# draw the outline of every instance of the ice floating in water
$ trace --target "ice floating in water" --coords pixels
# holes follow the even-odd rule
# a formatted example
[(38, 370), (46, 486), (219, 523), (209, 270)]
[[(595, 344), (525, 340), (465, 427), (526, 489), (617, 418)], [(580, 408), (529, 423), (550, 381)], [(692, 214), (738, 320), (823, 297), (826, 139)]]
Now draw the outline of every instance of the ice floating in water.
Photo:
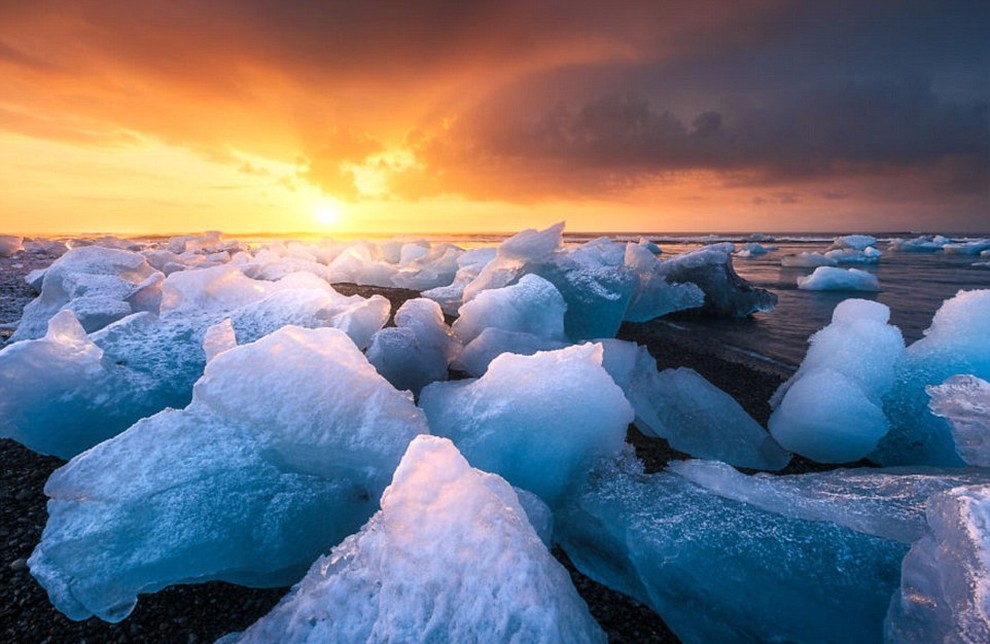
[(822, 266), (835, 266), (838, 262), (834, 258), (815, 252), (800, 252), (802, 253), (785, 255), (781, 259), (781, 265), (785, 267), (795, 267), (814, 268)]
[(90, 246), (73, 249), (54, 262), (45, 272), (40, 295), (25, 306), (18, 328), (10, 338), (11, 342), (42, 337), (46, 331), (48, 322), (56, 313), (66, 308), (73, 310), (86, 332), (91, 332), (133, 312), (142, 311), (158, 312), (163, 275), (151, 267), (142, 255), (129, 251)]
[(296, 581), (320, 552), (353, 532), (368, 519), (411, 438), (428, 430), (423, 413), (378, 375), (349, 338), (339, 330), (286, 327), (256, 342), (223, 352), (210, 361), (188, 408), (162, 411), (73, 459), (54, 473), (47, 483), (49, 521), (28, 565), (57, 608), (74, 620), (94, 616), (117, 622), (130, 614), (139, 593), (155, 591), (169, 585), (217, 579), (253, 586), (278, 586)]
[(850, 249), (862, 251), (869, 247), (875, 247), (877, 244), (877, 239), (873, 236), (861, 234), (855, 234), (853, 235), (841, 236), (834, 239), (830, 248), (833, 249)]
[(670, 283), (695, 283), (704, 293), (704, 305), (697, 310), (705, 314), (733, 317), (745, 317), (755, 312), (767, 312), (773, 309), (777, 301), (776, 295), (766, 290), (754, 287), (737, 275), (732, 266), (731, 257), (734, 246), (730, 243), (721, 243), (682, 254), (662, 262), (659, 272)]
[(854, 268), (846, 269), (828, 266), (819, 266), (810, 276), (797, 277), (797, 285), (800, 290), (825, 290), (880, 292), (879, 282), (873, 274)]
[(627, 244), (623, 263), (635, 272), (639, 280), (639, 284), (632, 296), (624, 316), (624, 320), (635, 322), (645, 322), (676, 311), (699, 308), (705, 304), (705, 293), (694, 283), (674, 284), (668, 281), (664, 274), (662, 264), (656, 256), (640, 245)]
[(869, 246), (862, 250), (849, 248), (836, 249), (826, 252), (824, 256), (835, 261), (837, 264), (874, 264), (878, 263), (882, 256), (882, 252), (871, 246)]
[(316, 561), (301, 582), (273, 610), (242, 634), (222, 639), (226, 642), (449, 642), (606, 642), (606, 637), (575, 590), (565, 569), (553, 558), (532, 529), (513, 489), (500, 477), (473, 469), (447, 439), (423, 436), (412, 441), (381, 501), (381, 510), (357, 533)]
[(460, 347), (445, 323), (439, 304), (424, 298), (417, 298), (406, 301), (395, 314), (395, 327), (384, 328), (374, 334), (367, 352), (368, 361), (391, 383), (398, 389), (407, 389), (416, 394), (426, 385), (432, 382), (447, 379), (449, 362), (456, 356)]
[(633, 412), (621, 391), (602, 367), (602, 347), (597, 344), (587, 344), (528, 356), (504, 354), (493, 360), (481, 379), (434, 383), (423, 389), (420, 400), (434, 433), (451, 438), (473, 466), (505, 477), (512, 484), (537, 494), (552, 507), (556, 507), (582, 480), (598, 458), (613, 456), (623, 445), (627, 428), (633, 417)]
[(985, 250), (990, 249), (990, 239), (980, 239), (970, 241), (955, 243), (951, 243), (945, 244), (942, 248), (943, 252), (949, 254), (972, 255), (979, 255)]
[(925, 389), (929, 385), (939, 385), (952, 375), (967, 374), (985, 380), (990, 380), (990, 301), (990, 290), (962, 291), (944, 303), (936, 313), (925, 336), (908, 347), (894, 387), (884, 399), (884, 409), (891, 423), (891, 429), (870, 458), (884, 465), (924, 464), (938, 466), (962, 466), (964, 462), (957, 453), (947, 421), (932, 414), (928, 407), (929, 397)]
[(901, 239), (897, 239), (891, 240), (889, 247), (902, 252), (934, 252), (940, 250), (947, 244), (951, 242), (951, 240), (941, 235), (924, 235), (909, 240)]
[(886, 640), (893, 642), (990, 642), (990, 485), (961, 487), (935, 495), (928, 503), (926, 518), (931, 531), (915, 543), (903, 560), (900, 592), (895, 594), (891, 602), (885, 626)]
[(773, 250), (777, 249), (772, 246), (766, 247), (756, 242), (751, 242), (743, 245), (743, 247), (735, 253), (737, 257), (747, 258), (758, 257), (764, 255)]
[(797, 373), (784, 385), (771, 402), (775, 409), (768, 423), (771, 434), (785, 448), (823, 463), (840, 463), (858, 460), (872, 451), (890, 427), (881, 406), (883, 397), (892, 387), (905, 349), (899, 329), (888, 324), (889, 310), (885, 305), (865, 300), (849, 299), (840, 303), (833, 312), (832, 323), (811, 337), (811, 346)]
[(833, 470), (828, 472), (781, 476), (762, 474), (747, 476), (722, 462), (693, 460), (670, 462), (670, 470), (721, 496), (787, 517), (812, 521), (827, 521), (864, 533), (909, 544), (926, 534), (925, 504), (932, 495), (962, 485), (990, 484), (990, 471), (981, 469), (891, 468), (865, 468)]
[(586, 491), (557, 514), (556, 538), (581, 572), (652, 607), (683, 642), (751, 641), (877, 641), (881, 639), (884, 616), (898, 582), (900, 562), (908, 548), (905, 544), (864, 534), (826, 521), (805, 521), (762, 510), (719, 496), (669, 471), (645, 476), (638, 462), (630, 458), (619, 466), (591, 475)]
[(786, 466), (791, 457), (735, 400), (689, 368), (670, 369), (658, 372), (655, 361), (645, 347), (617, 340), (603, 341), (605, 349), (604, 366), (624, 392), (635, 412), (635, 424), (643, 434), (666, 439), (673, 448), (697, 457), (721, 460), (738, 466), (775, 471)]
[(950, 426), (956, 451), (968, 465), (990, 468), (990, 383), (982, 379), (969, 375), (958, 375), (948, 378), (943, 384), (936, 386), (927, 385), (926, 390), (930, 397), (929, 408), (935, 415), (947, 419)]

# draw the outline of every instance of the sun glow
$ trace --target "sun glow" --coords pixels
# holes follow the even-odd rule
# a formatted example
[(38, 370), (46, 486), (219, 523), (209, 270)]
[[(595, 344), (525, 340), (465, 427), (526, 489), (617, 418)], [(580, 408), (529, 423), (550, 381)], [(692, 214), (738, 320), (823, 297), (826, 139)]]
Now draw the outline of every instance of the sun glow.
[(315, 206), (313, 213), (313, 219), (322, 229), (335, 228), (340, 225), (342, 218), (342, 207), (338, 203), (330, 201), (322, 201)]

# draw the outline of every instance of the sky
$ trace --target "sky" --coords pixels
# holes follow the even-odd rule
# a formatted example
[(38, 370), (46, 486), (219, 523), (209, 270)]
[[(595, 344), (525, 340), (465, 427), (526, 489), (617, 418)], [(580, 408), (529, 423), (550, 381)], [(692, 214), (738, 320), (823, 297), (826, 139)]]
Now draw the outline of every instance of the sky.
[(529, 0), (417, 2), (261, 0), (88, 1), (0, 0), (0, 233), (310, 232), (332, 234), (512, 231), (566, 220), (570, 231), (879, 231), (990, 232), (990, 2), (882, 1), (776, 2), (771, 0), (602, 2)]

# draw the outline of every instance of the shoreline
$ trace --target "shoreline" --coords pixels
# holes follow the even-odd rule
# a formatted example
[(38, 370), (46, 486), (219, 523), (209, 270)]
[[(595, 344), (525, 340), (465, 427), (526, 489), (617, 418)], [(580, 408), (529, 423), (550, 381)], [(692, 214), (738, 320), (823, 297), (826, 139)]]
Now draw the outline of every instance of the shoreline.
[[(209, 642), (227, 633), (242, 630), (272, 609), (289, 588), (253, 589), (220, 582), (172, 586), (152, 595), (142, 595), (134, 612), (120, 624), (108, 624), (96, 618), (74, 623), (56, 610), (28, 570), (25, 562), (38, 542), (47, 517), (43, 487), (50, 473), (65, 462), (60, 459), (36, 454), (9, 439), (0, 439), (0, 540), (4, 544), (0, 570), (0, 621), (6, 625), (1, 633), (7, 641), (30, 642), (90, 641), (107, 642)], [(645, 345), (657, 360), (659, 368), (690, 367), (736, 399), (748, 413), (764, 426), (770, 411), (767, 400), (789, 374), (781, 368), (732, 351), (693, 332), (681, 330), (668, 321), (656, 320), (645, 323), (624, 323), (616, 337)], [(612, 642), (674, 642), (679, 641), (653, 611), (629, 598), (596, 583), (576, 571), (559, 548), (552, 552), (568, 570), (579, 593)], [(670, 459), (685, 458), (660, 439), (645, 437), (631, 427), (626, 437), (649, 472), (662, 469)], [(420, 294), (416, 291), (349, 284), (333, 284), (342, 295), (384, 295), (392, 304), (393, 313), (403, 302)], [(3, 283), (9, 283), (10, 271), (5, 270)], [(26, 284), (19, 295), (30, 294)]]

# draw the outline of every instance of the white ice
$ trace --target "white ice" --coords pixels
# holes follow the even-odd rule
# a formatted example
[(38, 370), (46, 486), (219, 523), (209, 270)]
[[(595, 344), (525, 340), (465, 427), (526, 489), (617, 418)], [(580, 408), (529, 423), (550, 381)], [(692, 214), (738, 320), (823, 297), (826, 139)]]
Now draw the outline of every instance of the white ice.
[(858, 291), (871, 292), (881, 291), (878, 279), (871, 273), (855, 268), (845, 269), (829, 266), (819, 266), (811, 275), (797, 277), (797, 287), (802, 290)]

